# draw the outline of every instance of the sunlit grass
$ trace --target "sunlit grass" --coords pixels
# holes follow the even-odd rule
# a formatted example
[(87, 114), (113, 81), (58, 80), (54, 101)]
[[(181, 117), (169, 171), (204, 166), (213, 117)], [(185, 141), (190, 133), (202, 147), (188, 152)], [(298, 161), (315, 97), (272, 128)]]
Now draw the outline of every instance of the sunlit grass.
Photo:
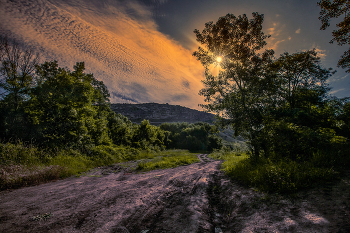
[(140, 151), (136, 149), (132, 148), (113, 146), (99, 146), (88, 149), (86, 155), (77, 150), (71, 149), (58, 149), (49, 151), (40, 149), (34, 146), (24, 144), (19, 142), (15, 144), (8, 143), (4, 144), (0, 144), (0, 190), (11, 188), (16, 188), (46, 182), (52, 180), (63, 178), (75, 175), (78, 176), (94, 168), (133, 160), (138, 161), (138, 169), (143, 170), (150, 170), (162, 168), (169, 168), (199, 162), (199, 160), (196, 155), (185, 150), (154, 151), (148, 150)]
[(150, 170), (160, 169), (173, 168), (179, 166), (191, 164), (197, 162), (201, 162), (198, 158), (196, 153), (191, 153), (186, 150), (172, 150), (168, 151), (165, 151), (157, 153), (157, 157), (149, 161), (139, 163), (137, 167), (137, 170), (149, 171)]

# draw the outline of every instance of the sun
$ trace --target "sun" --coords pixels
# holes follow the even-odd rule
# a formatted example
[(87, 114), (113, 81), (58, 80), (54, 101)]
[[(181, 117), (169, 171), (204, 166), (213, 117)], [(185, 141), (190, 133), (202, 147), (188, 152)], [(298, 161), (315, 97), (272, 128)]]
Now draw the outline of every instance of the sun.
[(216, 60), (219, 64), (222, 60), (222, 57), (220, 56), (219, 55), (216, 59)]

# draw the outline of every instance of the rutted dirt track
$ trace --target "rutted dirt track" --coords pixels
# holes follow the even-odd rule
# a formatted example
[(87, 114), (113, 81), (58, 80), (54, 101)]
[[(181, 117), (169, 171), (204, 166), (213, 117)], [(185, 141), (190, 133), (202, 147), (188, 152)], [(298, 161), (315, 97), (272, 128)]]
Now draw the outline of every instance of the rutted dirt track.
[[(151, 171), (146, 173), (135, 173), (129, 171), (118, 164), (107, 168), (99, 169), (79, 178), (74, 177), (36, 186), (0, 192), (0, 232), (121, 232), (125, 233), (178, 232), (320, 232), (350, 232), (349, 206), (350, 206), (349, 179), (340, 181), (335, 191), (334, 186), (327, 190), (300, 193), (298, 198), (294, 200), (286, 200), (277, 195), (267, 196), (258, 192), (240, 186), (228, 180), (220, 170), (220, 161), (214, 161), (203, 155), (199, 155), (201, 162), (171, 169)], [(332, 199), (338, 197), (339, 203)]]

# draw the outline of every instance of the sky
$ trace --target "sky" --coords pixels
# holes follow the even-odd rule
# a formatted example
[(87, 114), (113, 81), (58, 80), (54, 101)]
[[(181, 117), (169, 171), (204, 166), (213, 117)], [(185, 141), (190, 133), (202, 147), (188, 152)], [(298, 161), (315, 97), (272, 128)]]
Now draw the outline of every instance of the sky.
[(15, 39), (22, 45), (40, 52), (43, 61), (56, 59), (61, 67), (67, 67), (72, 70), (76, 62), (85, 61), (86, 73), (93, 73), (95, 78), (103, 81), (108, 88), (111, 95), (111, 103), (146, 103), (150, 102), (175, 104), (201, 110), (198, 104), (204, 104), (204, 97), (197, 94), (203, 88), (204, 68), (191, 54), (199, 47), (193, 29), (203, 30), (205, 23), (211, 21), (216, 22), (218, 18), (229, 13), (237, 16), (245, 14), (251, 19), (254, 11), (264, 15), (263, 32), (272, 36), (267, 41), (266, 49), (274, 49), (276, 57), (285, 52), (294, 53), (316, 48), (323, 67), (336, 69), (337, 73), (329, 79), (332, 94), (338, 97), (350, 96), (350, 74), (337, 67), (337, 62), (347, 47), (329, 43), (336, 21), (331, 21), (332, 27), (324, 31), (319, 30), (321, 23), (318, 18), (320, 9), (315, 0), (204, 0), (13, 0), (0, 0), (0, 33)]

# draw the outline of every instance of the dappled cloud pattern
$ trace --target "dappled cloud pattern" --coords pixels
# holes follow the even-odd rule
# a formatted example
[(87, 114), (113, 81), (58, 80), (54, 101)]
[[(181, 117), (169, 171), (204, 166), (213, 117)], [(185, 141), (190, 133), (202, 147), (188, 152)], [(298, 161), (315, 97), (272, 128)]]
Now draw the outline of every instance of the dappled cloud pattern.
[(42, 54), (42, 60), (57, 60), (60, 66), (66, 66), (71, 69), (77, 61), (84, 61), (88, 72), (93, 73), (95, 77), (105, 83), (111, 94), (111, 102), (127, 102), (132, 103), (153, 102), (177, 104), (199, 109), (198, 104), (203, 102), (203, 98), (197, 94), (203, 86), (200, 80), (204, 78), (204, 70), (199, 62), (191, 55), (191, 51), (184, 48), (175, 41), (159, 32), (157, 26), (151, 18), (152, 14), (146, 6), (134, 1), (99, 1), (95, 0), (85, 1), (76, 0), (70, 1), (61, 0), (55, 1), (41, 0), (15, 1), (0, 0), (0, 32), (14, 38), (21, 44), (25, 46), (30, 45)]

